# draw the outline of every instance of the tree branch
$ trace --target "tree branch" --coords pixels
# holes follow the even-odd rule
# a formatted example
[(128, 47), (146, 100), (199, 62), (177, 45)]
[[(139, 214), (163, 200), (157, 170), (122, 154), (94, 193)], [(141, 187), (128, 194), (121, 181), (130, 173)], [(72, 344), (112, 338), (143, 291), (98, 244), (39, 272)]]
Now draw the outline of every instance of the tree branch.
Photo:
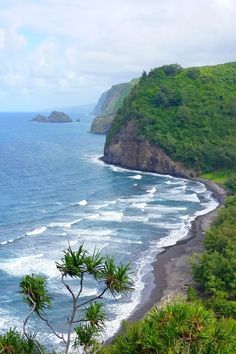
[(28, 315), (24, 321), (23, 326), (23, 333), (25, 337), (29, 340), (32, 340), (33, 341), (35, 345), (38, 349), (40, 353), (40, 354), (44, 354), (44, 353), (39, 345), (37, 341), (30, 337), (26, 332), (26, 326), (29, 319), (34, 312), (36, 307), (36, 304), (33, 300), (29, 294), (28, 295), (28, 296), (32, 304), (32, 308)]
[(91, 299), (87, 300), (81, 304), (79, 305), (77, 305), (76, 309), (78, 309), (84, 306), (89, 303), (101, 298), (102, 298), (102, 297), (109, 288), (107, 286), (102, 292), (101, 294)]
[(70, 293), (73, 299), (74, 302), (75, 300), (75, 296), (73, 292), (69, 286), (69, 285), (65, 283), (64, 279), (64, 275), (62, 275), (61, 280), (63, 284)]
[(60, 339), (66, 344), (66, 339), (65, 341), (64, 336), (62, 333), (61, 335), (56, 332), (46, 317), (45, 319), (41, 314), (37, 312), (38, 317), (42, 320), (44, 321), (54, 334), (55, 335)]

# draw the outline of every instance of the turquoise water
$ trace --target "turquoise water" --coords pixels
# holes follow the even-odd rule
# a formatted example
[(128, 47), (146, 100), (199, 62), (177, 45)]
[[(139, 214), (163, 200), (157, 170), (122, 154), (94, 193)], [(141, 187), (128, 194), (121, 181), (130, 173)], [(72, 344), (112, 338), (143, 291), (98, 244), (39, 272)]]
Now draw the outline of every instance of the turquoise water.
[[(103, 164), (98, 158), (103, 153), (104, 137), (87, 133), (90, 128), (90, 118), (81, 116), (81, 123), (63, 124), (41, 124), (31, 122), (32, 114), (15, 113), (0, 114), (0, 281), (1, 285), (0, 302), (0, 330), (4, 331), (10, 327), (20, 328), (27, 309), (18, 293), (18, 282), (24, 274), (37, 273), (45, 275), (48, 279), (50, 291), (55, 300), (55, 311), (49, 316), (58, 330), (62, 332), (69, 304), (69, 297), (58, 280), (55, 264), (61, 257), (69, 242), (74, 250), (82, 243), (91, 251), (96, 247), (104, 253), (114, 254), (119, 262), (131, 262), (137, 291), (128, 297), (122, 297), (116, 300), (109, 295), (105, 296), (106, 308), (110, 320), (106, 336), (112, 335), (119, 328), (120, 322), (130, 314), (143, 299), (144, 293), (152, 280), (151, 263), (164, 246), (175, 244), (177, 240), (186, 236), (192, 220), (199, 214), (215, 208), (217, 204), (205, 186), (197, 182), (128, 170)], [(46, 328), (33, 319), (32, 328), (37, 328), (40, 337), (47, 342), (55, 341)], [(85, 284), (85, 297), (95, 295), (98, 290), (91, 280)]]

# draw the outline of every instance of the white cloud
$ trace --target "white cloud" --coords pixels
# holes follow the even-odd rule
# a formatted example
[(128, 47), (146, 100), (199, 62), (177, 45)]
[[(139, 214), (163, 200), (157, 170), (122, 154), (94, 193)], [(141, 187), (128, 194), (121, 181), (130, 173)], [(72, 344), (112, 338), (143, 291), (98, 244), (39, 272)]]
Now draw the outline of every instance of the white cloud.
[[(178, 62), (186, 66), (210, 64), (236, 60), (236, 33), (235, 28), (236, 6), (235, 0), (145, 0), (85, 0), (12, 0), (0, 1), (0, 92), (4, 93), (5, 101), (0, 101), (0, 105), (6, 109), (14, 99), (16, 108), (31, 108), (45, 106), (75, 104), (94, 101), (100, 93), (112, 84), (130, 79), (140, 74), (143, 70), (167, 63)], [(16, 98), (21, 94), (25, 100)], [(20, 94), (19, 87), (23, 87)]]

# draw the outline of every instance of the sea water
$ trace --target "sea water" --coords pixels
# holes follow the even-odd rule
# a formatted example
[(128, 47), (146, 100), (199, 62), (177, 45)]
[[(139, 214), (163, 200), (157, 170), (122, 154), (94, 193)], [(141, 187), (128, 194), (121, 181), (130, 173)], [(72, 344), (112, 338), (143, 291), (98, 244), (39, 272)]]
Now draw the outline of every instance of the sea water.
[[(60, 282), (55, 262), (60, 260), (69, 243), (75, 251), (81, 244), (91, 253), (95, 247), (104, 254), (114, 255), (118, 263), (131, 263), (136, 290), (131, 294), (114, 299), (108, 292), (104, 297), (109, 323), (105, 334), (106, 338), (115, 334), (123, 320), (130, 315), (143, 299), (145, 289), (152, 283), (152, 262), (165, 246), (173, 245), (179, 240), (186, 237), (192, 221), (196, 216), (214, 209), (218, 205), (204, 185), (198, 182), (136, 171), (131, 171), (102, 163), (98, 158), (103, 155), (104, 136), (88, 134), (92, 118), (81, 116), (81, 122), (63, 124), (37, 123), (30, 121), (34, 115), (30, 113), (0, 113), (0, 285), (0, 332), (15, 327), (21, 330), (23, 320), (28, 311), (19, 294), (19, 282), (22, 276), (33, 273), (47, 276), (49, 290), (54, 300), (54, 310), (49, 310), (49, 318), (59, 332), (63, 332), (70, 305), (70, 296)], [(30, 330), (37, 330), (39, 337), (48, 344), (57, 342), (50, 331), (34, 318), (30, 323)], [(102, 288), (88, 278), (83, 293), (84, 299), (96, 295)]]

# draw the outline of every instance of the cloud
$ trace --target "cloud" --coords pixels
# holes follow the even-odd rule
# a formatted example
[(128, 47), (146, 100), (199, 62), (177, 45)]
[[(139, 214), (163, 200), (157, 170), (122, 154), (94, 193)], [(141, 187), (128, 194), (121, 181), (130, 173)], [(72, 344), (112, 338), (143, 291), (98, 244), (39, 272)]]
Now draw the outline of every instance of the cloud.
[(41, 107), (84, 103), (96, 100), (100, 93), (112, 84), (130, 79), (139, 75), (143, 71), (167, 63), (177, 62), (185, 66), (212, 64), (236, 60), (236, 33), (235, 28), (236, 4), (235, 0), (145, 0), (86, 0), (12, 0), (0, 1), (0, 104), (3, 110), (11, 108), (14, 100), (16, 109), (31, 109)]

